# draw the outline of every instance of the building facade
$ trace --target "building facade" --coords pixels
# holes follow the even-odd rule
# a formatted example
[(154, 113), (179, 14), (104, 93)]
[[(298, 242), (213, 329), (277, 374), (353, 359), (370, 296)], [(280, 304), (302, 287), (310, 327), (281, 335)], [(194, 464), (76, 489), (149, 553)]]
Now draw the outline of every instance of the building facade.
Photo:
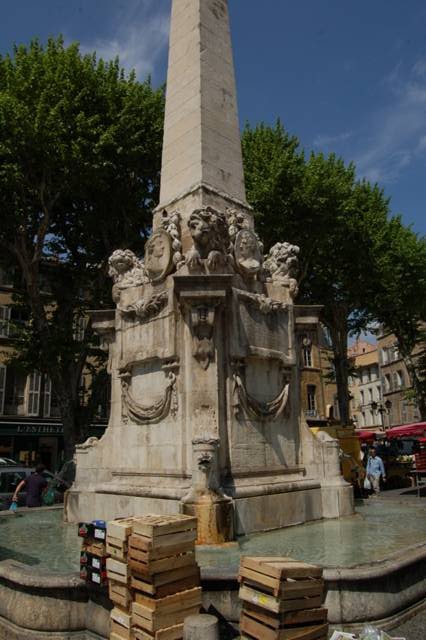
[(351, 417), (356, 427), (362, 429), (381, 429), (386, 427), (384, 413), (380, 409), (383, 398), (381, 385), (378, 346), (366, 341), (357, 340), (348, 350), (348, 356), (353, 373), (350, 377), (349, 384)]
[(349, 388), (351, 396), (351, 416), (357, 428), (377, 430), (385, 430), (394, 426), (416, 422), (420, 421), (420, 415), (415, 401), (412, 396), (412, 389), (409, 376), (405, 362), (400, 353), (395, 335), (381, 331), (375, 344), (365, 341), (358, 341), (348, 349), (348, 356), (355, 373), (350, 378)]
[[(17, 310), (13, 302), (13, 294), (17, 291), (14, 273), (0, 266), (0, 456), (13, 459), (20, 463), (31, 466), (40, 461), (52, 470), (58, 469), (63, 461), (63, 429), (57, 400), (49, 377), (36, 371), (27, 374), (7, 363), (15, 348), (19, 326), (26, 321)], [(107, 408), (106, 404), (99, 408), (99, 421), (92, 425), (91, 435), (102, 435), (105, 429)], [(82, 376), (81, 389), (83, 394), (88, 384), (87, 376)]]
[(337, 398), (337, 388), (333, 373), (333, 354), (330, 339), (326, 328), (320, 322), (302, 325), (297, 335), (299, 361), (301, 376), (301, 397), (302, 409), (308, 424), (313, 427), (339, 422), (339, 412)]
[(394, 334), (381, 331), (378, 336), (378, 348), (381, 376), (381, 383), (384, 403), (387, 403), (388, 407), (387, 415), (388, 419), (388, 426), (396, 426), (416, 422), (420, 420), (420, 415), (415, 400), (411, 397), (412, 393), (412, 388), (409, 376), (405, 362), (400, 353), (398, 346), (398, 342)]

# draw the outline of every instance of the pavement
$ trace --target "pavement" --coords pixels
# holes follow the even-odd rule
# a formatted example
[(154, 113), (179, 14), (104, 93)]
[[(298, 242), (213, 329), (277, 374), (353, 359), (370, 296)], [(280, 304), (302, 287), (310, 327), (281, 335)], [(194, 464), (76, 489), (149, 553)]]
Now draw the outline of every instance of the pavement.
[(407, 640), (425, 640), (426, 636), (426, 610), (421, 612), (400, 626), (389, 632), (391, 636), (395, 638), (398, 637), (404, 638)]

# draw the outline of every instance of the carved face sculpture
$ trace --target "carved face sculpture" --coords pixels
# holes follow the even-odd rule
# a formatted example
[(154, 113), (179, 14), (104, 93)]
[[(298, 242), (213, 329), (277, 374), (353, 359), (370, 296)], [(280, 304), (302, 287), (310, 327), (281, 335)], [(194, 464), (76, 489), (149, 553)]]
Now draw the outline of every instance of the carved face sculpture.
[(138, 260), (134, 253), (129, 250), (119, 250), (114, 251), (114, 252), (109, 259), (109, 274), (115, 282), (123, 280), (123, 276), (134, 270), (138, 265)]
[(241, 230), (237, 235), (235, 243), (235, 255), (237, 264), (242, 271), (252, 275), (259, 271), (261, 264), (261, 256), (258, 242), (254, 234), (248, 230)]
[(196, 246), (205, 246), (209, 244), (210, 227), (207, 221), (203, 220), (200, 216), (194, 213), (191, 217), (188, 224), (190, 231), (191, 235)]
[(127, 256), (123, 256), (118, 258), (114, 261), (113, 265), (119, 275), (123, 274), (132, 268), (132, 260), (126, 257)]
[(145, 251), (145, 268), (151, 280), (156, 281), (160, 280), (166, 276), (169, 272), (172, 260), (172, 249), (170, 236), (164, 231), (160, 230), (151, 237), (146, 244)]

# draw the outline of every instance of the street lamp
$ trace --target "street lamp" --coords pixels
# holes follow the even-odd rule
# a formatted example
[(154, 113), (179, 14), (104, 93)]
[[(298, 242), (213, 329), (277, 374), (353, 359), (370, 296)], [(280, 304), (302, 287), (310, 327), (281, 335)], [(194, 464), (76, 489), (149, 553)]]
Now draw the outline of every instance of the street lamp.
[(388, 428), (390, 428), (390, 415), (392, 406), (392, 402), (388, 399), (383, 403), (378, 403), (374, 400), (371, 404), (371, 407), (374, 413), (379, 414), (380, 412), (382, 425), (386, 429), (384, 422), (384, 414), (388, 414)]

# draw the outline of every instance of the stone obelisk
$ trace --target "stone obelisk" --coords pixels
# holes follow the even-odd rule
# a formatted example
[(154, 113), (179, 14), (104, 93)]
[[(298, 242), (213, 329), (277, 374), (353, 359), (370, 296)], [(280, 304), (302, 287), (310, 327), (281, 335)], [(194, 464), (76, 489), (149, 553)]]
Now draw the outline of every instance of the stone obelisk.
[(255, 234), (252, 211), (246, 202), (227, 0), (172, 0), (172, 12), (160, 202), (154, 213), (152, 237), (147, 241), (143, 261), (130, 250), (116, 250), (109, 259), (116, 310), (92, 313), (92, 325), (108, 350), (111, 379), (111, 413), (107, 431), (100, 441), (93, 437), (76, 449), (77, 478), (67, 497), (67, 518), (74, 521), (154, 513), (166, 514), (189, 513), (198, 515), (200, 543), (223, 543), (240, 534), (276, 528), (325, 517), (335, 517), (352, 512), (351, 489), (341, 479), (337, 443), (331, 439), (322, 442), (311, 434), (300, 412), (299, 346), (304, 335), (316, 327), (318, 311), (313, 308), (295, 306), (299, 247), (280, 241), (264, 257), (261, 239)]
[(212, 206), (222, 210), (228, 207), (236, 207), (249, 215), (250, 208), (246, 201), (237, 102), (237, 97), (227, 0), (173, 0), (172, 7), (161, 179), (160, 201), (154, 221), (154, 227), (163, 210), (171, 207), (180, 211), (185, 219), (197, 207)]

